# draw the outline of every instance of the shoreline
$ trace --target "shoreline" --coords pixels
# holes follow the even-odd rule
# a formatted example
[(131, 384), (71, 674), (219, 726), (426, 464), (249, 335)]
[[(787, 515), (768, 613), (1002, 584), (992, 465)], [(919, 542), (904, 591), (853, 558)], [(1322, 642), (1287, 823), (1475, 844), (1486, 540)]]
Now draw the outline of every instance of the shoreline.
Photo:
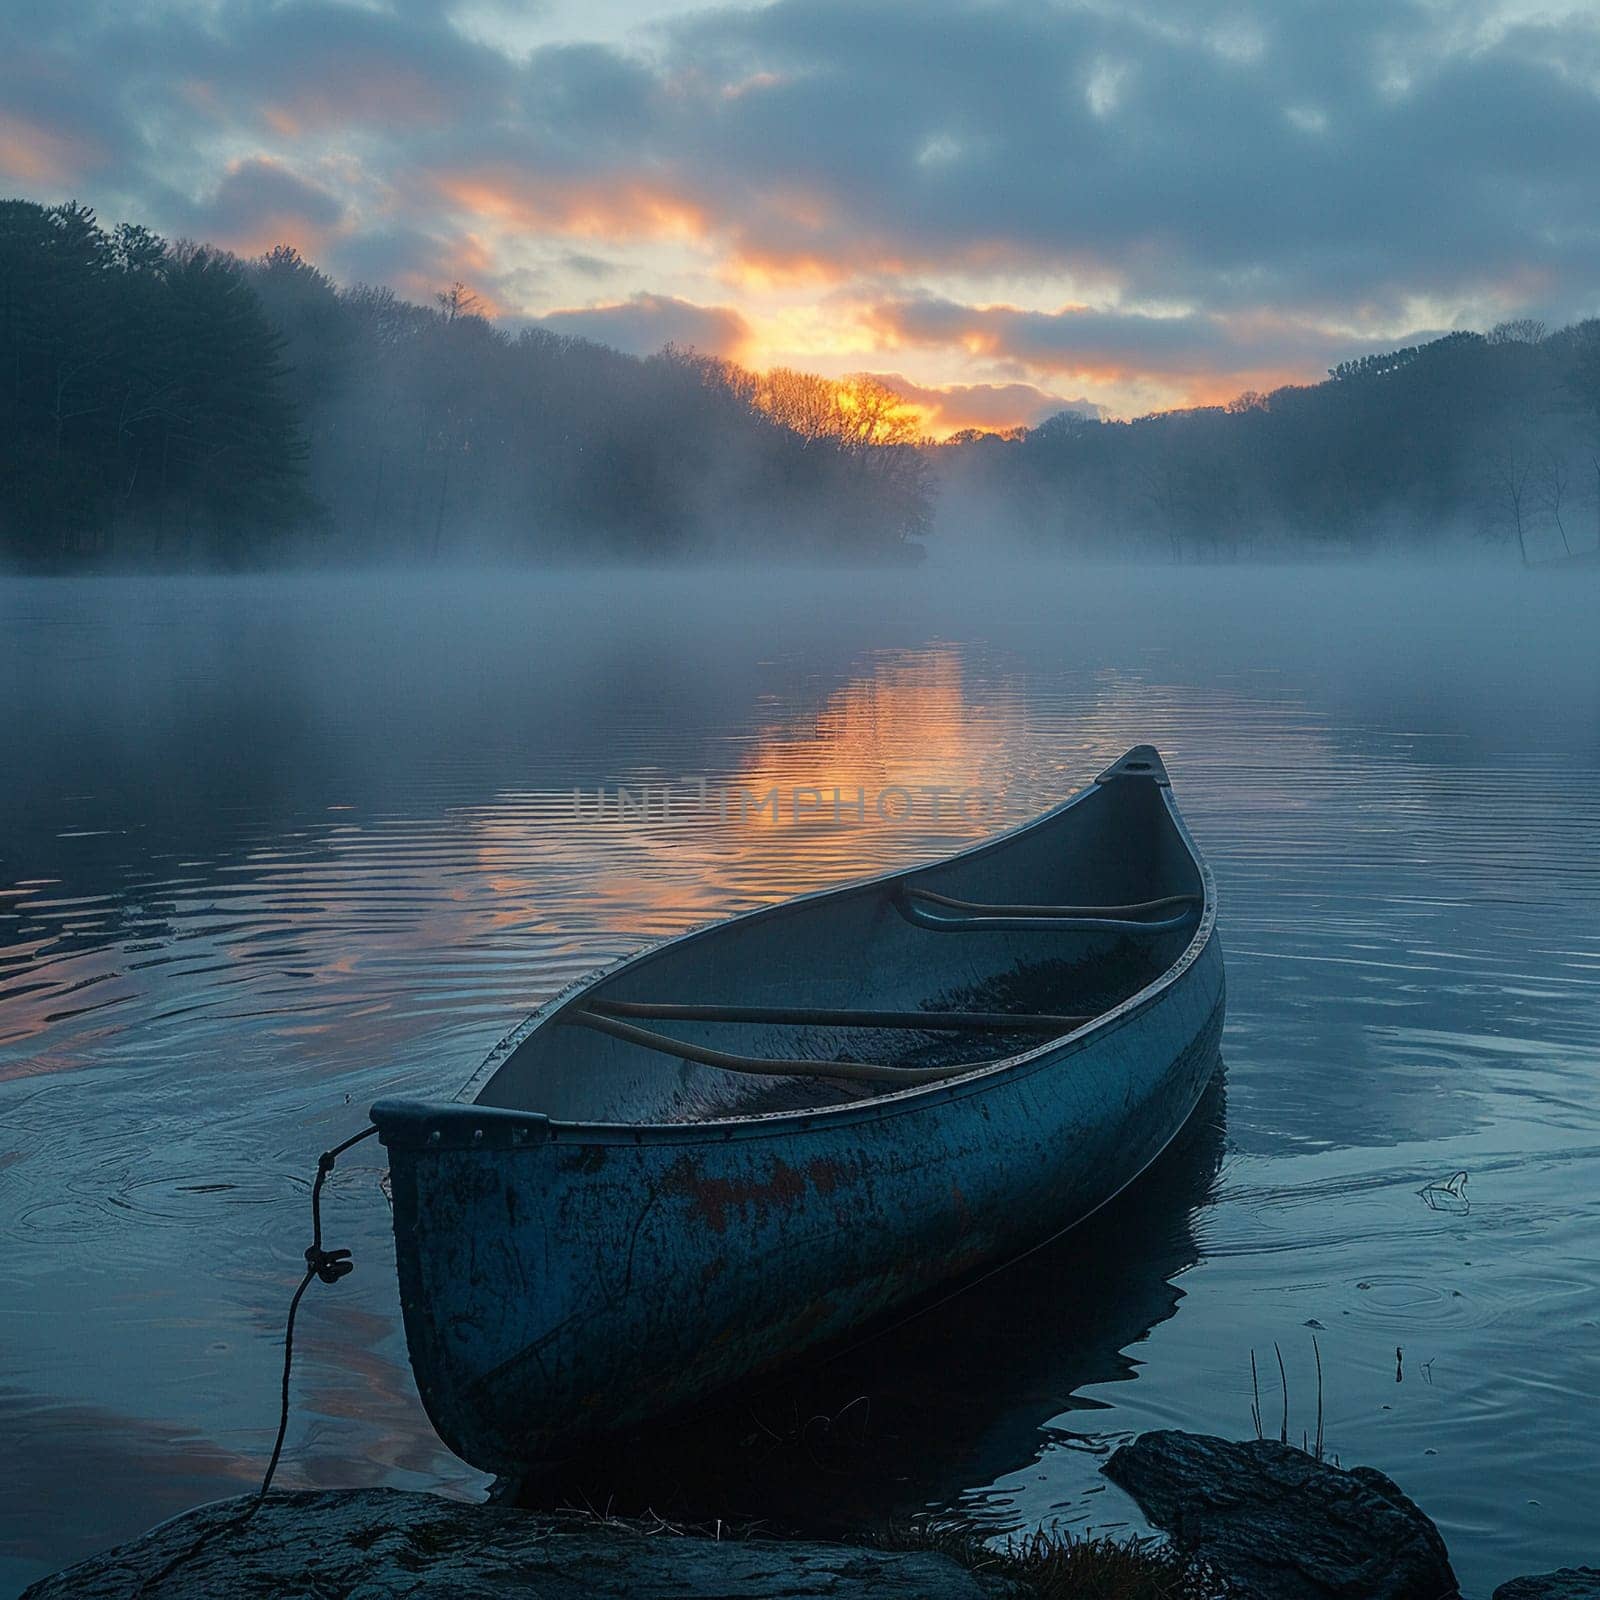
[[(1459, 1600), (1461, 1593), (1439, 1531), (1397, 1484), (1371, 1467), (1338, 1468), (1294, 1446), (1261, 1439), (1237, 1443), (1178, 1431), (1156, 1431), (1119, 1448), (1101, 1470), (1134, 1497), (1166, 1539), (1043, 1528), (1002, 1544), (953, 1524), (900, 1524), (833, 1541), (771, 1535), (762, 1524), (680, 1526), (658, 1517), (626, 1518), (571, 1510), (537, 1511), (394, 1489), (297, 1490), (216, 1501), (167, 1520), (137, 1538), (31, 1584), (20, 1600), (115, 1600), (130, 1593), (194, 1600), (225, 1592), (234, 1600), (262, 1600), (289, 1593), (404, 1593), (416, 1600), (494, 1600), (537, 1594), (544, 1600), (664, 1600), (692, 1596), (771, 1600), (816, 1594), (834, 1600), (1204, 1600), (1333, 1600), (1358, 1593), (1366, 1600)], [(1494, 1589), (1492, 1600), (1597, 1600), (1600, 1569), (1582, 1567), (1511, 1579)]]

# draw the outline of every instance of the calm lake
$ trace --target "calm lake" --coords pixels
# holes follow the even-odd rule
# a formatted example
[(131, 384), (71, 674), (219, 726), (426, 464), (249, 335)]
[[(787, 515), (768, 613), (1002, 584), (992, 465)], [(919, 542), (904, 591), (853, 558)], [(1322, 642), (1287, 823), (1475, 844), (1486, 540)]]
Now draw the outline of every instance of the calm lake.
[[(1266, 1432), (1315, 1432), (1319, 1354), (1327, 1450), (1389, 1472), (1441, 1526), (1469, 1596), (1514, 1574), (1600, 1559), (1600, 831), (1600, 585), (1594, 575), (1327, 569), (913, 571), (30, 581), (0, 585), (0, 1593), (186, 1507), (256, 1483), (275, 1429), (283, 1316), (309, 1234), (307, 1184), (318, 1151), (357, 1129), (379, 1093), (451, 1094), (499, 1037), (552, 990), (642, 942), (719, 915), (943, 851), (1053, 805), (1136, 741), (1159, 745), (1191, 829), (1218, 871), (1230, 997), (1221, 1082), (1182, 1145), (1130, 1195), (1070, 1239), (860, 1352), (764, 1414), (665, 1453), (630, 1460), (640, 1503), (828, 1526), (927, 1509), (992, 1529), (1144, 1526), (1096, 1468), (1114, 1445), (1152, 1426), (1251, 1435), (1253, 1350)], [(439, 1445), (415, 1398), (398, 1313), (381, 1148), (366, 1143), (340, 1165), (324, 1208), (330, 1241), (355, 1249), (356, 1274), (306, 1298), (282, 1485), (386, 1484), (479, 1495), (488, 1483)], [(870, 798), (893, 787), (918, 797), (906, 821), (880, 819)], [(868, 820), (809, 801), (866, 790)], [(780, 816), (716, 797), (778, 793)], [(926, 790), (978, 791), (964, 815)], [(614, 799), (653, 786), (648, 815)]]

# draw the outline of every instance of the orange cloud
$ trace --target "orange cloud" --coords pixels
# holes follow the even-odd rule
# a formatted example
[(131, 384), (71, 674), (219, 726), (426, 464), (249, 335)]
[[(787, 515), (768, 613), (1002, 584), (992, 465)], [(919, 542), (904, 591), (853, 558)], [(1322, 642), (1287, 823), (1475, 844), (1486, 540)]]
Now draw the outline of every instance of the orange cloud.
[(1320, 377), (1334, 336), (1324, 329), (1293, 321), (1257, 319), (1254, 327), (1226, 317), (1205, 314), (1159, 315), (1140, 311), (1098, 310), (1071, 303), (1049, 313), (1001, 303), (965, 304), (935, 297), (886, 301), (859, 309), (859, 320), (887, 351), (908, 348), (962, 352), (964, 356), (999, 364), (1008, 375), (1039, 374), (1085, 386), (1102, 399), (1115, 395), (1118, 408), (1185, 407), (1225, 403), (1247, 389), (1264, 391)]
[(844, 264), (818, 255), (788, 254), (744, 246), (718, 268), (718, 277), (730, 285), (750, 293), (763, 293), (795, 287), (825, 288), (836, 286), (851, 276), (852, 269)]
[(449, 99), (426, 73), (403, 64), (361, 60), (348, 62), (349, 70), (327, 71), (315, 79), (304, 81), (260, 108), (260, 115), (276, 131), (289, 138), (357, 123), (373, 123), (384, 127), (436, 125), (444, 121), (450, 109)]
[(273, 157), (262, 155), (231, 161), (207, 205), (206, 238), (243, 256), (258, 255), (278, 244), (290, 244), (304, 255), (314, 256), (332, 239), (345, 233), (349, 223), (342, 203), (333, 193), (306, 179)]
[(176, 86), (176, 93), (191, 108), (214, 118), (220, 118), (222, 114), (221, 100), (216, 85), (204, 79), (190, 78), (180, 81)]
[(932, 385), (920, 385), (899, 374), (876, 373), (872, 375), (897, 394), (922, 418), (923, 431), (939, 440), (969, 428), (1000, 433), (1016, 428), (1034, 426), (1046, 417), (1062, 410), (1075, 410), (1094, 416), (1101, 409), (1086, 398), (1060, 395), (1023, 382)]
[(422, 305), (433, 307), (442, 286), (460, 281), (472, 296), (472, 312), (490, 320), (504, 315), (507, 307), (479, 286), (487, 279), (493, 279), (497, 263), (489, 244), (477, 234), (467, 233), (441, 246), (426, 266), (401, 273), (396, 277), (396, 286), (405, 296)]
[(496, 268), (491, 248), (479, 235), (468, 233), (454, 241), (440, 261), (441, 271), (450, 278), (465, 280), (474, 276), (490, 276)]
[(1325, 374), (1321, 371), (1275, 367), (1266, 369), (1235, 371), (1183, 381), (1183, 397), (1179, 404), (1183, 407), (1225, 405), (1247, 391), (1266, 394), (1283, 387), (1319, 381)]
[(780, 75), (769, 71), (759, 71), (740, 81), (722, 85), (720, 93), (724, 100), (738, 100), (751, 93), (777, 86), (785, 80)]
[(451, 206), (472, 216), (535, 233), (552, 233), (589, 238), (704, 239), (711, 230), (706, 214), (697, 203), (639, 180), (591, 181), (494, 172), (437, 175), (433, 181), (435, 189)]
[(0, 110), (0, 173), (25, 184), (52, 185), (71, 183), (102, 162), (103, 154), (88, 141), (55, 133), (14, 114)]
[(241, 228), (212, 232), (212, 242), (241, 257), (259, 256), (279, 245), (291, 246), (303, 256), (314, 259), (329, 239), (331, 231), (290, 213), (265, 213)]
[(665, 295), (640, 293), (624, 300), (593, 304), (586, 307), (559, 308), (543, 313), (539, 320), (547, 328), (603, 343), (633, 354), (649, 355), (671, 343), (740, 362), (746, 358), (751, 330), (742, 315), (731, 307), (699, 304)]

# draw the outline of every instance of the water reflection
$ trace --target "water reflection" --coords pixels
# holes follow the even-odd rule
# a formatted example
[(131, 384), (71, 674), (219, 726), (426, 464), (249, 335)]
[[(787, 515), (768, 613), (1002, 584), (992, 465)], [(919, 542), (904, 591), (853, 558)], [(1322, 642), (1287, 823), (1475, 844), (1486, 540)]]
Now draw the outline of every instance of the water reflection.
[[(705, 575), (0, 585), (0, 1204), (0, 1590), (195, 1501), (245, 1486), (271, 1441), (284, 1293), (299, 1276), (309, 1164), (382, 1092), (448, 1093), (530, 1006), (601, 961), (707, 917), (949, 850), (987, 828), (954, 812), (906, 826), (823, 827), (680, 813), (616, 826), (574, 817), (571, 791), (698, 779), (732, 787), (980, 785), (997, 795), (999, 825), (1048, 807), (1133, 742), (1157, 742), (1220, 881), (1229, 978), (1228, 1162), (1209, 1205), (1150, 1195), (1185, 1221), (1124, 1280), (1121, 1257), (1056, 1254), (1015, 1277), (1016, 1334), (959, 1304), (839, 1372), (813, 1413), (838, 1418), (815, 1506), (837, 1473), (863, 1503), (941, 1504), (996, 1526), (1128, 1514), (1097, 1494), (1096, 1454), (1128, 1431), (1156, 1424), (1249, 1431), (1248, 1350), (1282, 1343), (1297, 1397), (1310, 1385), (1307, 1321), (1321, 1324), (1332, 1448), (1390, 1471), (1444, 1526), (1462, 1577), (1484, 1592), (1509, 1574), (1592, 1557), (1594, 1450), (1569, 1417), (1600, 1385), (1600, 1267), (1600, 701), (1589, 593), (1428, 575), (1246, 572), (958, 574), (706, 580)], [(398, 1320), (379, 1157), (340, 1165), (330, 1222), (361, 1268), (308, 1304), (285, 1481), (484, 1488), (437, 1444), (416, 1402)], [(1467, 1169), (1471, 1212), (1430, 1210), (1418, 1189)], [(808, 1480), (778, 1456), (759, 1489), (798, 1502)], [(876, 1395), (865, 1430), (849, 1387)]]
[[(501, 801), (477, 823), (497, 835), (482, 859), (499, 893), (552, 908), (559, 932), (595, 938), (623, 931), (673, 933), (733, 908), (763, 903), (949, 850), (1028, 814), (1006, 790), (1023, 721), (1021, 705), (1005, 685), (969, 689), (959, 651), (947, 647), (878, 653), (815, 707), (786, 705), (778, 721), (765, 697), (752, 708), (757, 718), (720, 771), (676, 774), (634, 768), (591, 790), (521, 796), (515, 813)], [(535, 832), (544, 846), (536, 868), (527, 859), (528, 839)]]

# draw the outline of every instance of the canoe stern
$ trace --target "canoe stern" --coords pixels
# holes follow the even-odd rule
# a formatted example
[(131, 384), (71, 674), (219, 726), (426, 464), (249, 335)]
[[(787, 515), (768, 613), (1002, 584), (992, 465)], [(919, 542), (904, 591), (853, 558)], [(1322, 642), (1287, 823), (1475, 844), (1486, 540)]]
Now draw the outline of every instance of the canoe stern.
[(489, 1471), (557, 1461), (601, 1439), (690, 1406), (807, 1351), (827, 1346), (1064, 1230), (1112, 1197), (1160, 1153), (1183, 1124), (1215, 1069), (1223, 1006), (1221, 953), (1210, 940), (1162, 1004), (1130, 1015), (1108, 1033), (1045, 1049), (1026, 1073), (954, 1083), (910, 1104), (893, 1098), (811, 1118), (725, 1125), (583, 1128), (484, 1106), (383, 1102), (372, 1109), (391, 1160), (401, 1297), (416, 1380), (433, 1424), (455, 1453)]

